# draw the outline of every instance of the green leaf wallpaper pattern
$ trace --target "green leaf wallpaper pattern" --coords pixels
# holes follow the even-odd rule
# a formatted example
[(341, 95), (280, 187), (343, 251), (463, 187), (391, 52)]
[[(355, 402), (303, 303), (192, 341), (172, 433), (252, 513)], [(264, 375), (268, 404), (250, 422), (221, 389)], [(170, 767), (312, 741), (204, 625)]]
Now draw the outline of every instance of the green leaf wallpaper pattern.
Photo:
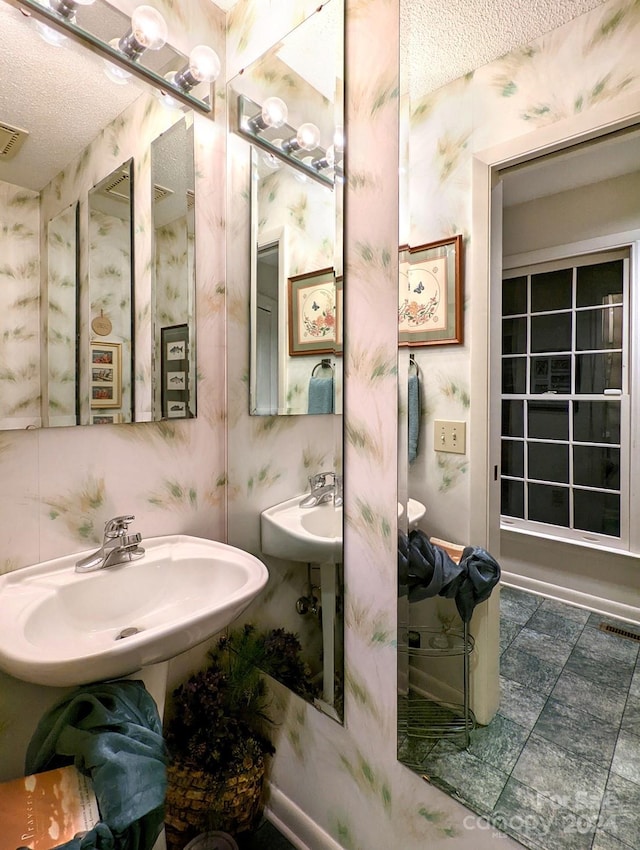
[(198, 509), (198, 494), (196, 485), (180, 482), (175, 479), (165, 479), (160, 482), (160, 488), (149, 493), (146, 497), (146, 502), (156, 508), (161, 508), (165, 510), (185, 510), (192, 511)]
[(105, 502), (105, 478), (88, 475), (84, 483), (78, 482), (75, 490), (69, 491), (65, 494), (42, 498), (42, 503), (49, 508), (49, 519), (53, 521), (62, 520), (67, 530), (76, 541), (102, 543), (102, 535), (103, 523), (98, 520)]
[(445, 493), (451, 490), (459, 484), (462, 478), (468, 471), (469, 467), (469, 463), (468, 459), (454, 460), (439, 454), (437, 460), (437, 467), (440, 474), (440, 481), (438, 487), (438, 493)]
[(442, 375), (439, 380), (439, 392), (445, 399), (457, 401), (465, 410), (470, 408), (470, 394), (468, 389), (463, 386), (459, 378), (449, 377)]
[(345, 609), (345, 625), (356, 634), (367, 644), (373, 648), (381, 649), (396, 646), (395, 631), (395, 624), (390, 622), (390, 613), (385, 610), (374, 609), (371, 605), (367, 605), (349, 595), (346, 600)]
[(370, 542), (374, 541), (385, 550), (395, 549), (395, 541), (391, 540), (392, 524), (387, 516), (381, 513), (367, 501), (356, 497), (354, 507), (350, 509), (346, 515), (347, 524)]
[(448, 132), (440, 136), (437, 147), (437, 158), (439, 173), (439, 179), (441, 184), (450, 178), (452, 174), (462, 163), (463, 159), (463, 155), (468, 146), (470, 137), (470, 132), (464, 132), (454, 135)]

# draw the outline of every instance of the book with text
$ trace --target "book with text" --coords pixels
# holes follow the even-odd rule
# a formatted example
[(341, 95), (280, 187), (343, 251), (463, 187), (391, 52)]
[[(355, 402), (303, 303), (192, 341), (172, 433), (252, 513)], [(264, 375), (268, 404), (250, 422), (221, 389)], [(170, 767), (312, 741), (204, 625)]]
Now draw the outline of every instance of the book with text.
[(50, 850), (70, 840), (77, 834), (91, 829), (99, 820), (99, 812), (90, 779), (81, 774), (73, 765), (24, 777), (0, 784), (0, 850), (18, 850), (23, 847), (32, 850)]

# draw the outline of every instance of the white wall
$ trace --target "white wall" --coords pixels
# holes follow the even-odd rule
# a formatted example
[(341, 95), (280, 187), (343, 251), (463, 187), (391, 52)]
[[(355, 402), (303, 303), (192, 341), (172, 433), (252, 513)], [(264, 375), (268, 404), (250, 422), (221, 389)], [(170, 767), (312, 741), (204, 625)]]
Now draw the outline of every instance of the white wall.
[(640, 171), (597, 183), (505, 208), (503, 216), (503, 255), (507, 256), (554, 246), (576, 242), (603, 235), (626, 232), (638, 228), (640, 224)]

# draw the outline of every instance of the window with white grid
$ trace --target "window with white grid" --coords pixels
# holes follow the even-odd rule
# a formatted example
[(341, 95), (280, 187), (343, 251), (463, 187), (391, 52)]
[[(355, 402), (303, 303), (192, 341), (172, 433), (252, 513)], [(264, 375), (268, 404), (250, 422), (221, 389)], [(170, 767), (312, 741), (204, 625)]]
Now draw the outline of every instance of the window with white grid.
[(583, 540), (601, 541), (622, 548), (628, 547), (629, 455), (628, 325), (629, 249), (624, 249), (510, 271), (504, 275), (502, 286), (501, 518), (503, 524)]

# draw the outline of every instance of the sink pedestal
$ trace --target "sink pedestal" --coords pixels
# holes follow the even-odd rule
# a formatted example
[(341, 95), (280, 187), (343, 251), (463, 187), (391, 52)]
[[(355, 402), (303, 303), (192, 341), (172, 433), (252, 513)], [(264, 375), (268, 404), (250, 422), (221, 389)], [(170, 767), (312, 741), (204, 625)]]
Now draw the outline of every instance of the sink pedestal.
[(141, 680), (156, 704), (161, 722), (163, 720), (169, 662), (167, 661), (148, 666), (125, 678)]
[(323, 644), (323, 701), (333, 706), (335, 688), (335, 633), (337, 578), (337, 565), (329, 562), (320, 566)]

